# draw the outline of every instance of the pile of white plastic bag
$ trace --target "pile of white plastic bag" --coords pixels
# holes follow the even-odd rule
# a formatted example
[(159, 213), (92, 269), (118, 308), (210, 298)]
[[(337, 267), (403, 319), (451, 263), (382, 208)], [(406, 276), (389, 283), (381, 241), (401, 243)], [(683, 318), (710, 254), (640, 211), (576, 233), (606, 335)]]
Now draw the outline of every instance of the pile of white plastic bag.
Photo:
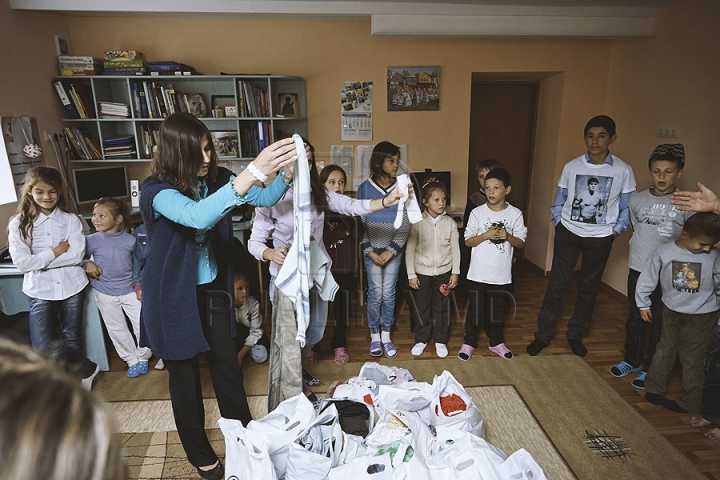
[[(347, 480), (365, 479), (380, 480), (501, 480), (546, 480), (544, 472), (526, 450), (520, 449), (509, 456), (485, 441), (482, 414), (472, 398), (450, 372), (445, 371), (430, 384), (416, 381), (407, 370), (368, 362), (362, 367), (358, 376), (332, 386), (317, 415), (310, 401), (302, 394), (282, 402), (277, 408), (262, 419), (251, 421), (245, 429), (238, 420), (219, 419), (219, 425), (225, 437), (226, 451), (226, 479)], [(367, 436), (348, 434), (341, 428), (342, 414), (338, 414), (339, 401), (344, 405), (354, 402), (367, 408)]]

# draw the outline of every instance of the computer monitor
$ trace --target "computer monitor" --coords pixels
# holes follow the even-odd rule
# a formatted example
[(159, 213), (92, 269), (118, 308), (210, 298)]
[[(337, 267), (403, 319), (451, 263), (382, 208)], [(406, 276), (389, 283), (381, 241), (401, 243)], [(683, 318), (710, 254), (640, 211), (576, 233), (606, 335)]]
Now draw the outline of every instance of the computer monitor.
[(426, 179), (432, 178), (443, 183), (446, 186), (448, 199), (448, 205), (450, 204), (451, 186), (450, 171), (433, 171), (430, 169), (426, 169), (422, 172), (412, 172), (411, 177), (413, 181), (413, 187), (417, 198), (421, 199), (422, 186), (426, 183)]
[(116, 166), (112, 167), (86, 168), (76, 169), (72, 170), (76, 201), (78, 205), (94, 203), (103, 197), (113, 197), (121, 199), (129, 197), (129, 192), (126, 168), (122, 166)]

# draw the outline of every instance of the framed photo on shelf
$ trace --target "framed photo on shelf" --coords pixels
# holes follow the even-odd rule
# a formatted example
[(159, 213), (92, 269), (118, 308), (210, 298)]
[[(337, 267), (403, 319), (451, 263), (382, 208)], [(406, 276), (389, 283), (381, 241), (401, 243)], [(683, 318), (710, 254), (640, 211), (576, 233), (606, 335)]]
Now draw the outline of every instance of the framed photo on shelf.
[(295, 118), (298, 117), (298, 102), (296, 93), (280, 93), (278, 96), (278, 105), (277, 112), (278, 116)]
[(224, 117), (237, 116), (235, 115), (227, 115), (226, 110), (226, 106), (230, 105), (234, 106), (235, 100), (234, 96), (230, 95), (211, 95), (211, 102), (212, 116), (215, 118), (220, 118)]
[(239, 157), (239, 143), (237, 131), (211, 131), (210, 133), (212, 138), (214, 147), (218, 157)]

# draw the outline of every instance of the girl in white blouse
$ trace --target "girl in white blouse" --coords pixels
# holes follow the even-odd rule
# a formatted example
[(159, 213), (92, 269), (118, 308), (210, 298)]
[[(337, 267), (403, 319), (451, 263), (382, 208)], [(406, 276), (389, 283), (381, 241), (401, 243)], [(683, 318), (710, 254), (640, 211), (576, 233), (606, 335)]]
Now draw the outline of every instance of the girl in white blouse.
[(83, 379), (83, 385), (89, 390), (100, 367), (85, 357), (83, 335), (83, 310), (87, 278), (81, 264), (85, 249), (85, 241), (79, 216), (66, 212), (62, 178), (59, 171), (51, 167), (39, 166), (28, 170), (18, 208), (18, 214), (11, 219), (8, 227), (9, 235), (9, 252), (16, 267), (24, 274), (23, 291), (30, 299), (29, 322), (31, 341), (34, 348), (47, 356), (59, 359), (73, 373)]

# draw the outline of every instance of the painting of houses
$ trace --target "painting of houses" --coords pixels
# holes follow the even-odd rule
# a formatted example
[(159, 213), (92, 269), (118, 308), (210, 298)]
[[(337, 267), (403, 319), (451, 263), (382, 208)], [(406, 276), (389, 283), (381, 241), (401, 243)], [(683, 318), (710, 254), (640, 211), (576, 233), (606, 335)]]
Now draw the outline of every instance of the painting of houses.
[(439, 65), (428, 67), (387, 67), (387, 93), (388, 111), (416, 111), (439, 110), (439, 91), (440, 69)]

